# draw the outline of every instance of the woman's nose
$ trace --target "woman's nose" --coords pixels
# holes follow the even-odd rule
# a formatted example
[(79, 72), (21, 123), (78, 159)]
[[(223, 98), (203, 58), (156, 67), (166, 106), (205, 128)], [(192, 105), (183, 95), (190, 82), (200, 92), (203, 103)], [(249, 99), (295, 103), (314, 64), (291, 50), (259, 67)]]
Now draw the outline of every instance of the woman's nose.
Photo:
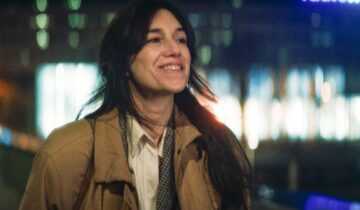
[(180, 56), (181, 54), (181, 50), (179, 44), (180, 43), (178, 43), (174, 40), (170, 40), (165, 43), (165, 54), (168, 56)]

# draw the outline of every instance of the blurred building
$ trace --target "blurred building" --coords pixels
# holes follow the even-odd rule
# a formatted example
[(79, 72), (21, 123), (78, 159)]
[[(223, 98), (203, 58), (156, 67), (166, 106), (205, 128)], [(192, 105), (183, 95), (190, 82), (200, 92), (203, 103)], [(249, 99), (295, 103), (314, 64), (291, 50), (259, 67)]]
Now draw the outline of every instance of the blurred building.
[[(360, 183), (357, 178), (360, 174), (359, 142), (360, 136), (360, 76), (357, 72), (360, 68), (360, 2), (353, 0), (325, 1), (307, 0), (289, 0), (267, 1), (263, 0), (191, 1), (177, 1), (182, 5), (195, 30), (198, 46), (198, 67), (219, 97), (220, 104), (208, 104), (209, 108), (242, 139), (247, 143), (256, 172), (258, 184), (268, 184), (275, 188), (298, 191), (316, 191), (351, 200), (360, 200)], [(0, 123), (5, 129), (0, 128), (1, 141), (5, 151), (0, 150), (0, 161), (5, 161), (11, 154), (5, 149), (14, 145), (17, 154), (23, 151), (34, 151), (40, 146), (39, 139), (46, 136), (39, 127), (40, 109), (38, 81), (44, 66), (54, 66), (54, 74), (43, 81), (67, 85), (72, 82), (61, 77), (59, 72), (74, 70), (80, 65), (94, 65), (86, 69), (96, 68), (97, 57), (102, 35), (116, 12), (127, 1), (95, 1), (67, 0), (59, 1), (37, 0), (19, 1), (1, 1), (0, 15)], [(78, 111), (80, 101), (76, 106), (64, 109), (43, 116), (46, 125), (55, 125), (46, 129), (46, 133), (53, 128), (71, 120), (76, 117), (60, 118), (62, 111), (74, 113)], [(51, 104), (57, 104), (60, 108), (74, 102), (65, 90), (61, 99), (46, 99)], [(7, 127), (14, 133), (14, 138), (4, 137)], [(20, 183), (17, 191), (21, 192), (23, 187)], [(21, 155), (13, 155), (14, 160)]]

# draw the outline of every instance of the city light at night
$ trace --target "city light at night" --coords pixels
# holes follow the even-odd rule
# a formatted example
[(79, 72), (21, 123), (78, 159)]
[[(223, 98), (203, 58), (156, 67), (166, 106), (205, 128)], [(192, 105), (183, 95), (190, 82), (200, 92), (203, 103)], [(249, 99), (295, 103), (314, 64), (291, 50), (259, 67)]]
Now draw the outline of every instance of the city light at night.
[(318, 3), (333, 3), (348, 4), (360, 4), (360, 0), (302, 0), (302, 2)]

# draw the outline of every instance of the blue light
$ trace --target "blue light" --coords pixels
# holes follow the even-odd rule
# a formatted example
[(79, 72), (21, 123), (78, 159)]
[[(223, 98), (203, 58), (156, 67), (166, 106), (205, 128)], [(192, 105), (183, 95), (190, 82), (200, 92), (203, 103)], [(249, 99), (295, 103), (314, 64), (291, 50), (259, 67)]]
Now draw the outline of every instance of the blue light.
[(360, 0), (302, 0), (302, 2), (318, 3), (333, 3), (348, 4), (360, 4)]
[(360, 205), (359, 203), (343, 201), (333, 198), (325, 196), (313, 195), (311, 195), (306, 202), (304, 210), (321, 210), (325, 209), (330, 210), (356, 210), (360, 209)]
[(10, 146), (12, 141), (12, 133), (10, 129), (2, 127), (0, 127), (0, 143), (6, 145), (6, 146)]

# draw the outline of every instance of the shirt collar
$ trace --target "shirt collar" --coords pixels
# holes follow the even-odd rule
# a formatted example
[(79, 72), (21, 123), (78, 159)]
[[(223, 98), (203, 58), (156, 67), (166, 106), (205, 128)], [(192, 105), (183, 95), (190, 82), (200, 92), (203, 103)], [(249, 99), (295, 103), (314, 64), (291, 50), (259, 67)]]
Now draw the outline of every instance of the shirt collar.
[[(101, 116), (96, 120), (94, 157), (94, 175), (96, 182), (105, 182), (122, 181), (131, 182), (131, 177), (127, 160), (125, 156), (125, 151), (121, 141), (123, 134), (118, 118), (118, 113), (117, 109), (113, 109), (113, 110)], [(191, 124), (185, 114), (179, 111), (176, 111), (175, 149), (176, 154), (180, 154), (183, 149), (192, 142), (201, 134), (197, 128)], [(181, 155), (175, 155), (175, 167), (176, 177), (180, 176)]]
[(160, 142), (159, 148), (157, 151), (152, 145), (151, 146), (149, 142), (153, 140), (151, 136), (144, 130), (136, 119), (135, 117), (129, 116), (128, 117), (130, 120), (131, 138), (128, 139), (129, 150), (129, 154), (133, 156), (133, 157), (138, 154), (139, 154), (140, 150), (144, 148), (144, 146), (148, 146), (150, 150), (153, 154), (157, 154), (162, 157), (163, 151), (163, 146), (166, 134), (167, 128), (164, 129)]

